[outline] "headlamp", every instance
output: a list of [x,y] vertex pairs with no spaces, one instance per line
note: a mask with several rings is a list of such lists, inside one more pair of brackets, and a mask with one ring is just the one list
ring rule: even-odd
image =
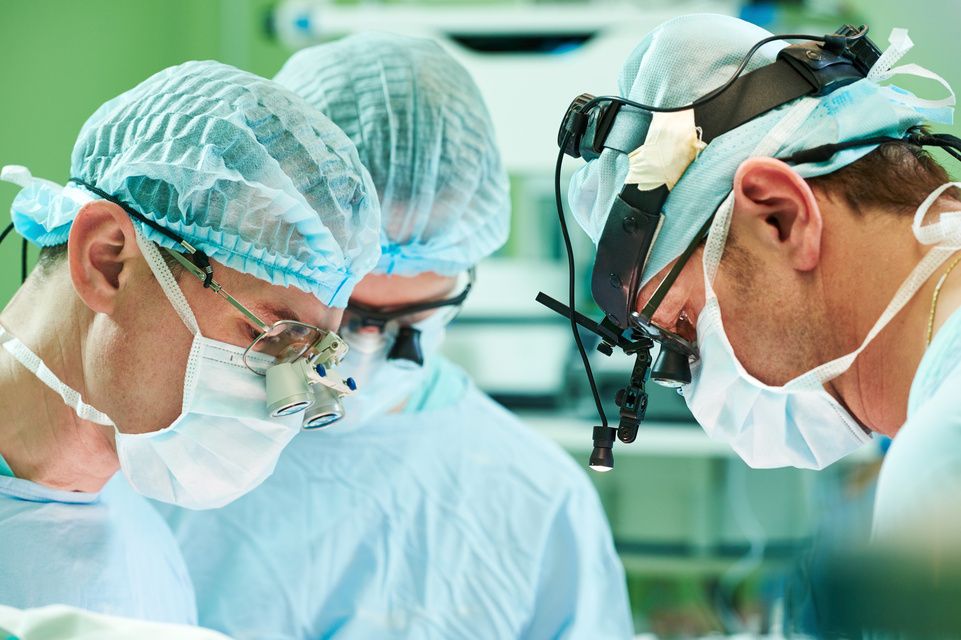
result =
[[[649,106],[620,97],[582,94],[574,99],[564,116],[558,135],[559,150],[555,174],[555,199],[569,263],[569,306],[540,293],[536,300],[569,319],[602,424],[594,429],[594,451],[589,462],[592,469],[612,469],[614,434],[623,442],[633,442],[647,407],[646,379],[675,388],[691,382],[690,364],[697,358],[696,346],[676,334],[652,324],[651,319],[688,260],[707,234],[714,215],[707,220],[640,312],[635,311],[644,271],[664,220],[663,207],[673,185],[662,184],[642,189],[634,184],[625,184],[615,198],[599,240],[591,280],[591,294],[605,316],[598,323],[575,312],[574,258],[561,198],[560,177],[564,155],[591,161],[607,150],[628,154],[643,147],[656,113],[693,111],[693,122],[703,143],[709,144],[715,138],[778,107],[802,97],[824,95],[865,77],[880,57],[880,50],[867,38],[868,28],[846,25],[830,36],[790,35],[768,36],[752,46],[727,82],[687,105],[669,108]],[[618,429],[609,428],[577,324],[601,337],[600,351],[609,356],[615,347],[636,358],[629,382],[615,397],[620,410]],[[749,61],[763,45],[776,40],[807,40],[782,49],[773,63],[744,74]],[[874,140],[849,142],[818,150],[829,155],[844,147],[878,143]],[[661,347],[656,361],[652,361],[651,352],[656,342]]]

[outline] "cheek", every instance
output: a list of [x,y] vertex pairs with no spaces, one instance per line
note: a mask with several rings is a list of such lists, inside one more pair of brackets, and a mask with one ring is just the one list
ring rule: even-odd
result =
[[801,336],[805,324],[798,319],[803,317],[803,308],[798,306],[802,299],[791,287],[790,281],[764,270],[746,264],[739,268],[722,264],[715,286],[721,310],[725,333],[739,361],[748,372],[763,383],[781,386],[806,370],[808,344]]
[[144,305],[133,313],[112,319],[101,316],[94,325],[94,336],[88,349],[91,366],[87,369],[96,371],[93,381],[88,381],[91,395],[101,398],[102,409],[115,421],[122,432],[139,433],[154,431],[166,427],[178,417],[181,410],[185,369],[193,337],[162,297],[156,304]]
[[[201,333],[204,337],[245,348],[253,341],[255,330],[231,304],[209,290],[205,290],[199,280],[193,278],[181,277],[180,285],[195,317]],[[175,320],[180,326],[183,333],[187,332],[186,327],[176,315]],[[241,304],[249,297],[241,295]],[[231,290],[225,285],[225,290]]]

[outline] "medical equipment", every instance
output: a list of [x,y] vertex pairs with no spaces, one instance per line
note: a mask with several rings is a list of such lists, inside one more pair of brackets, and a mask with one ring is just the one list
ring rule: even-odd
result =
[[456,317],[473,286],[474,274],[472,269],[459,279],[461,292],[449,298],[387,308],[350,303],[341,326],[342,336],[351,349],[351,357],[344,362],[342,371],[361,381],[365,388],[365,394],[344,401],[351,415],[338,429],[362,426],[374,418],[391,412],[411,401],[427,382],[426,377],[443,344],[449,323]]
[[[641,311],[634,311],[644,269],[664,219],[662,208],[671,190],[668,182],[643,190],[628,180],[615,199],[599,239],[592,281],[592,294],[606,316],[598,323],[587,319],[574,311],[573,255],[560,195],[560,175],[564,155],[594,160],[607,148],[627,155],[642,147],[650,132],[658,129],[666,114],[689,113],[691,129],[696,128],[699,141],[704,144],[780,106],[805,96],[823,96],[866,77],[882,54],[866,36],[868,28],[845,26],[834,34],[824,36],[794,35],[772,36],[761,39],[744,55],[738,68],[724,84],[686,105],[674,107],[653,107],[620,97],[583,94],[574,100],[564,118],[558,137],[559,148],[555,176],[556,205],[571,269],[569,285],[570,305],[564,305],[540,293],[538,301],[569,318],[602,424],[594,430],[595,449],[590,465],[599,470],[611,469],[615,429],[608,426],[585,351],[576,329],[578,324],[601,337],[600,352],[610,354],[616,346],[637,358],[629,383],[618,395],[620,418],[616,436],[625,443],[633,441],[646,410],[647,398],[644,384],[648,375],[657,382],[677,386],[690,382],[690,366],[698,357],[696,347],[684,338],[652,324],[650,320],[688,260],[706,236],[714,215],[706,220]],[[789,163],[815,162],[844,150],[902,139],[884,136],[826,144],[781,159]],[[753,55],[768,42],[801,39],[812,41],[783,48],[774,62],[744,74]],[[904,140],[909,143],[961,148],[956,137],[911,132]],[[650,352],[656,341],[661,347],[657,362],[652,362]]]
[[268,410],[272,416],[285,416],[305,412],[303,425],[305,429],[321,428],[328,425],[343,417],[344,413],[340,398],[350,394],[357,389],[356,383],[349,377],[341,381],[330,375],[322,362],[314,363],[303,357],[296,360],[274,364],[266,372],[266,377]]

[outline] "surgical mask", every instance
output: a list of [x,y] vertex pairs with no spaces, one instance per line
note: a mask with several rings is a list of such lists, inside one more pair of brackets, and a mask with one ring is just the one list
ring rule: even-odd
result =
[[909,301],[941,264],[961,247],[961,212],[942,214],[938,222],[924,226],[924,219],[930,207],[945,190],[960,183],[945,184],[932,193],[917,209],[913,229],[918,242],[933,246],[907,278],[861,344],[856,350],[799,376],[782,386],[766,385],[749,374],[738,360],[724,331],[720,306],[713,285],[728,234],[734,201],[732,193],[721,205],[706,242],[703,258],[706,302],[697,322],[697,339],[701,358],[692,371],[692,382],[683,388],[683,395],[694,417],[711,438],[728,443],[753,468],[791,467],[821,469],[855,450],[871,439],[847,410],[825,390],[824,385],[849,369],[856,358]]
[[[357,331],[345,328],[339,333],[349,347],[348,355],[341,365],[340,373],[356,379],[359,392],[343,400],[346,416],[332,427],[338,431],[343,431],[366,423],[371,419],[389,412],[403,403],[424,383],[429,364],[439,351],[446,333],[446,327],[456,315],[459,307],[442,307],[423,320],[404,327],[387,325],[382,331]],[[418,332],[422,364],[399,358],[391,358],[399,332],[410,330]]]
[[[160,430],[146,433],[123,433],[109,417],[84,402],[80,394],[63,383],[31,352],[17,339],[8,339],[2,344],[10,353],[64,399],[82,419],[114,427],[117,453],[122,471],[133,488],[147,497],[190,509],[205,509],[221,507],[255,488],[271,474],[283,449],[299,431],[302,416],[272,418],[267,414],[265,379],[252,371],[244,363],[244,349],[202,336],[192,311],[155,245],[145,240],[138,228],[137,241],[150,267],[172,305],[194,336],[185,372],[181,415],[170,425]],[[272,360],[264,357],[264,365]]]

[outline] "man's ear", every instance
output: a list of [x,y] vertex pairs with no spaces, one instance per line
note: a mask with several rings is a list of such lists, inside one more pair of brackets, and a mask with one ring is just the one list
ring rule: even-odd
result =
[[96,200],[83,206],[72,223],[68,241],[68,262],[72,283],[79,296],[90,309],[96,312],[108,314],[113,312],[118,291],[131,276],[133,260],[142,255],[136,241],[135,230],[127,213],[116,204],[105,200]]
[[799,271],[810,271],[816,267],[820,259],[822,216],[818,203],[809,185],[788,165],[776,159],[765,157],[754,157],[746,160],[739,166],[734,179],[735,215],[742,217],[738,225],[739,235],[745,234],[752,236],[752,244],[783,254],[793,268]]

